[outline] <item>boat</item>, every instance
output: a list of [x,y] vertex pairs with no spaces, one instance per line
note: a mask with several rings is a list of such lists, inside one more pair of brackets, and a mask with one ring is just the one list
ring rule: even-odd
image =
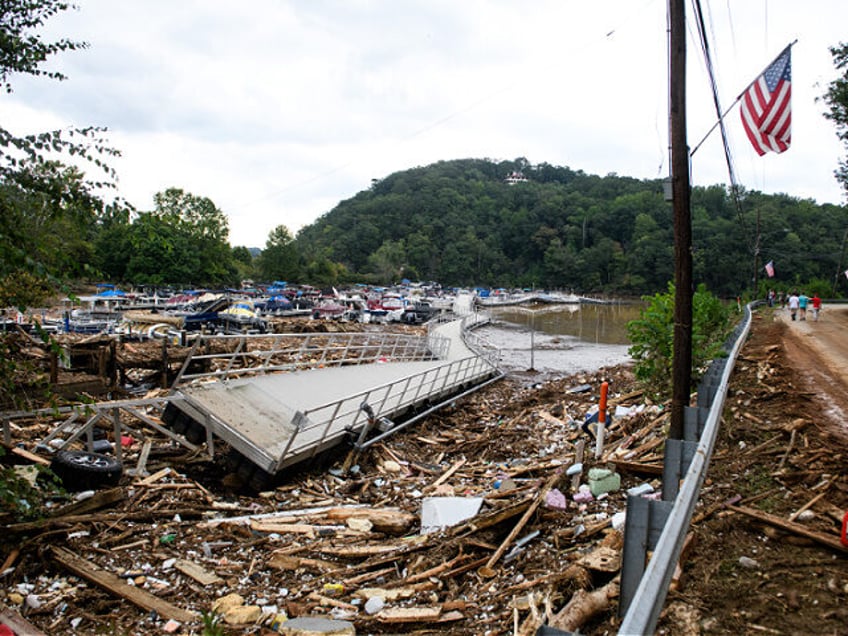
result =
[[218,312],[218,322],[225,331],[232,333],[242,333],[250,331],[257,331],[262,334],[267,330],[267,326],[256,310],[252,301],[248,300],[239,300],[234,302],[224,310]]

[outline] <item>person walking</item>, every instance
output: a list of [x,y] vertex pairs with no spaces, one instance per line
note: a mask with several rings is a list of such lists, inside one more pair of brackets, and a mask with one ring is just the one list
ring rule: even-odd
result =
[[791,317],[792,322],[796,320],[799,307],[799,297],[796,291],[793,291],[789,297],[787,302]]
[[818,294],[815,292],[813,298],[811,299],[813,320],[818,321],[822,305],[822,301]]
[[809,303],[810,299],[806,294],[802,291],[798,298],[799,314],[801,322],[806,320],[807,307]]

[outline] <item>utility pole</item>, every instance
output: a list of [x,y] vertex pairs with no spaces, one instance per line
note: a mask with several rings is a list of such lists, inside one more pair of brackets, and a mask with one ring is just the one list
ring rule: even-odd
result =
[[670,126],[673,214],[674,219],[675,293],[672,374],[671,422],[669,432],[669,439],[682,439],[685,407],[689,405],[690,397],[692,354],[692,268],[689,158],[686,117],[686,45],[685,0],[669,0],[670,48],[669,82],[670,86]]
[[752,299],[756,299],[758,296],[758,277],[759,259],[761,240],[761,214],[759,206],[757,208],[754,247],[754,265],[752,282],[753,280],[753,288]]

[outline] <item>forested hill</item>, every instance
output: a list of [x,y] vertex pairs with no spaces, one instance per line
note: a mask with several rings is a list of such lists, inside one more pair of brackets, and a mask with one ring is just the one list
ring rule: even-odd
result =
[[[446,161],[392,174],[334,208],[298,234],[296,242],[299,254],[343,264],[350,273],[383,281],[403,278],[438,281],[447,285],[486,285],[570,289],[584,293],[648,293],[664,290],[673,276],[673,228],[671,204],[664,200],[661,180],[641,180],[613,175],[602,177],[544,163],[533,166],[524,159],[496,162],[480,159]],[[846,222],[845,208],[782,196],[743,191],[739,210],[724,186],[694,189],[692,197],[694,278],[715,293],[733,296],[750,288],[754,278],[756,221],[760,217],[760,249],[756,264],[758,277],[763,279],[762,265],[772,259],[778,274],[774,280],[761,282],[788,286],[817,280],[830,286],[839,263]]]

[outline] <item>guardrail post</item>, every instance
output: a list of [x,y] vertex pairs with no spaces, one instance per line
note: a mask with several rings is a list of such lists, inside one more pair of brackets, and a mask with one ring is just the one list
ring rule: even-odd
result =
[[687,441],[696,442],[700,439],[707,418],[709,413],[708,409],[701,407],[687,407],[684,407],[684,416],[683,439]]
[[662,496],[663,501],[671,502],[676,498],[679,491],[681,480],[685,477],[698,446],[696,441],[669,439],[666,442],[663,463]]
[[650,500],[638,495],[629,495],[627,501],[624,540],[622,558],[619,615],[621,618],[625,615],[639,585],[646,566],[648,551],[655,547],[673,506],[673,502]]
[[697,393],[697,406],[705,408],[709,408],[713,401],[718,388],[718,384],[710,378],[705,377],[698,386]]

